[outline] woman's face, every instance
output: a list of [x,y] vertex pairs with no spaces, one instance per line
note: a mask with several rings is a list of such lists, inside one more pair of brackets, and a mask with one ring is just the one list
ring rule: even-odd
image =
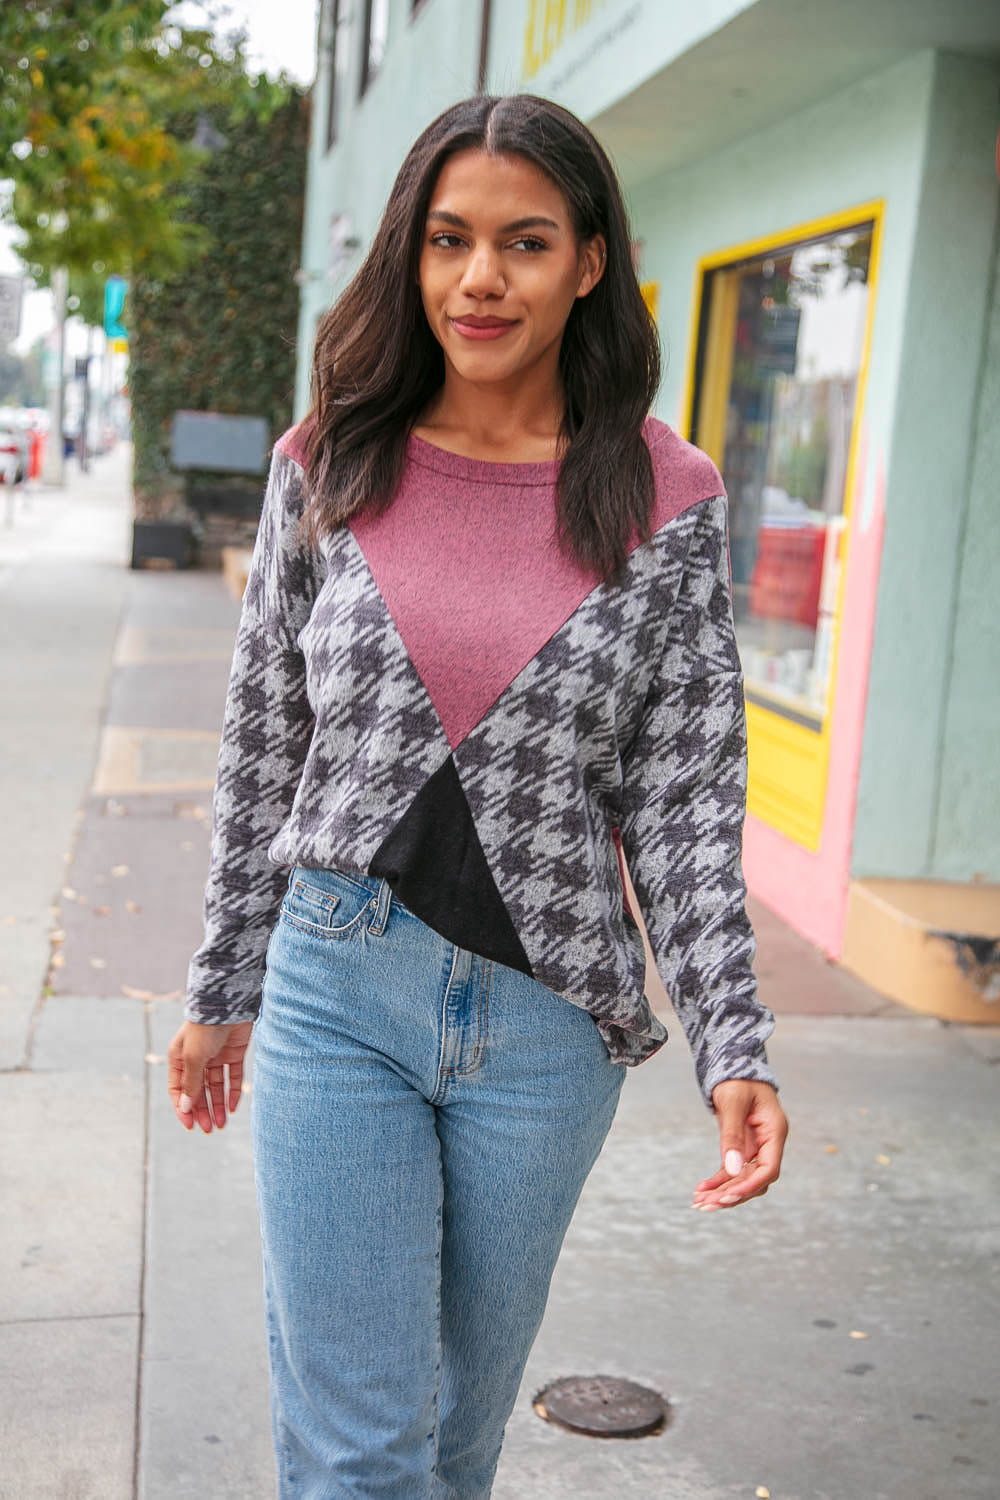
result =
[[422,302],[430,326],[455,374],[478,384],[503,381],[521,375],[549,354],[555,367],[563,331],[576,298],[587,294],[603,274],[605,239],[599,235],[577,247],[568,203],[554,182],[527,160],[518,156],[492,156],[479,149],[467,149],[448,157],[440,173],[429,204],[419,265]]

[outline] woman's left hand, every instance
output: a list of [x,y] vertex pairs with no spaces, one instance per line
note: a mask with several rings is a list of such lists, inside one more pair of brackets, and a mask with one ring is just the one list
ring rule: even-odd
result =
[[712,1103],[718,1119],[723,1167],[712,1176],[698,1183],[694,1193],[692,1206],[702,1211],[733,1207],[751,1198],[763,1195],[779,1176],[788,1123],[773,1087],[764,1083],[747,1079],[731,1079],[716,1085],[712,1092]]

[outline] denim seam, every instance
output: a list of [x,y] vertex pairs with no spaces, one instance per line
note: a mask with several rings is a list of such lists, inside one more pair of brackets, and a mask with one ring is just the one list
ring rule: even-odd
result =
[[378,936],[384,935],[389,918],[392,904],[392,893],[387,881],[383,878],[380,882],[379,890],[372,904],[373,908],[372,915],[367,925],[368,934]]
[[444,1069],[445,1076],[453,1077],[466,1075],[478,1070],[485,1047],[489,991],[493,967],[492,961],[486,959],[482,968],[480,986],[477,1022],[477,1039],[471,1061],[466,1066]]
[[279,919],[298,930],[324,941],[346,940],[353,936],[364,924],[364,920],[372,903],[367,903],[349,922],[340,927],[323,926],[308,921],[282,908]]
[[294,866],[290,869],[286,895],[295,881],[300,881],[319,895],[339,899],[335,892],[327,891],[315,881],[309,879],[310,875],[330,874],[338,881],[350,886],[355,890],[370,896],[377,895],[382,877],[362,875],[328,867]]
[[440,1014],[441,1031],[436,1086],[428,1101],[433,1104],[440,1101],[444,1085],[452,1070],[444,1066],[448,1036],[448,1006],[457,966],[459,951],[458,946],[453,946],[450,971],[444,992]]
[[436,1321],[437,1336],[436,1343],[436,1359],[433,1386],[433,1451],[431,1475],[432,1480],[437,1476],[440,1440],[439,1407],[440,1380],[443,1358],[443,1353],[441,1333],[441,1252],[443,1233],[443,1181],[436,1216],[437,1235],[435,1289]]
[[[284,1416],[279,1407],[277,1393],[272,1381],[272,1402],[275,1408],[274,1415],[275,1457],[280,1494],[289,1494],[296,1481],[293,1460]],[[275,1362],[275,1351],[279,1343],[279,1335],[273,1299],[269,1284],[270,1273],[267,1267],[265,1254],[264,1295],[266,1328],[269,1347],[269,1362],[273,1369]]]
[[319,888],[300,879],[295,881],[291,894],[299,897],[310,905],[314,905],[327,912],[332,912],[340,902],[339,895],[323,891]]

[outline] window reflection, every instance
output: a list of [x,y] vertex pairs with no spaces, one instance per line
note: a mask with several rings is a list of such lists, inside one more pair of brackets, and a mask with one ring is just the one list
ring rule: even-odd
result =
[[730,537],[735,617],[748,697],[816,729],[821,726],[827,700],[844,526],[843,509],[856,390],[862,360],[868,301],[868,274],[873,225],[866,224],[710,273],[705,304],[708,314],[700,351],[698,441],[722,454],[721,468],[730,499]]

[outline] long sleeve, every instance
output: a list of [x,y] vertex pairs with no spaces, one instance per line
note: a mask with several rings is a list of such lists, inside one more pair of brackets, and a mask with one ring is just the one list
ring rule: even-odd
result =
[[625,757],[621,829],[622,844],[659,972],[687,1037],[703,1096],[710,1109],[712,1088],[727,1078],[750,1078],[776,1084],[763,1047],[774,1026],[773,1014],[759,1001],[752,964],[757,945],[745,910],[746,890],[740,861],[746,798],[746,727],[742,677],[733,622],[726,533],[726,501],[721,497],[700,504],[662,655],[649,689],[639,730]]
[[295,640],[308,618],[321,581],[322,559],[298,538],[297,527],[305,501],[302,468],[278,446],[273,454],[232,660],[213,800],[210,863],[204,898],[204,938],[189,965],[185,1016],[196,1023],[223,1024],[253,1019],[259,1010],[267,944],[287,883],[287,871],[266,858],[269,845],[291,809],[315,724],[306,692],[304,662]]

